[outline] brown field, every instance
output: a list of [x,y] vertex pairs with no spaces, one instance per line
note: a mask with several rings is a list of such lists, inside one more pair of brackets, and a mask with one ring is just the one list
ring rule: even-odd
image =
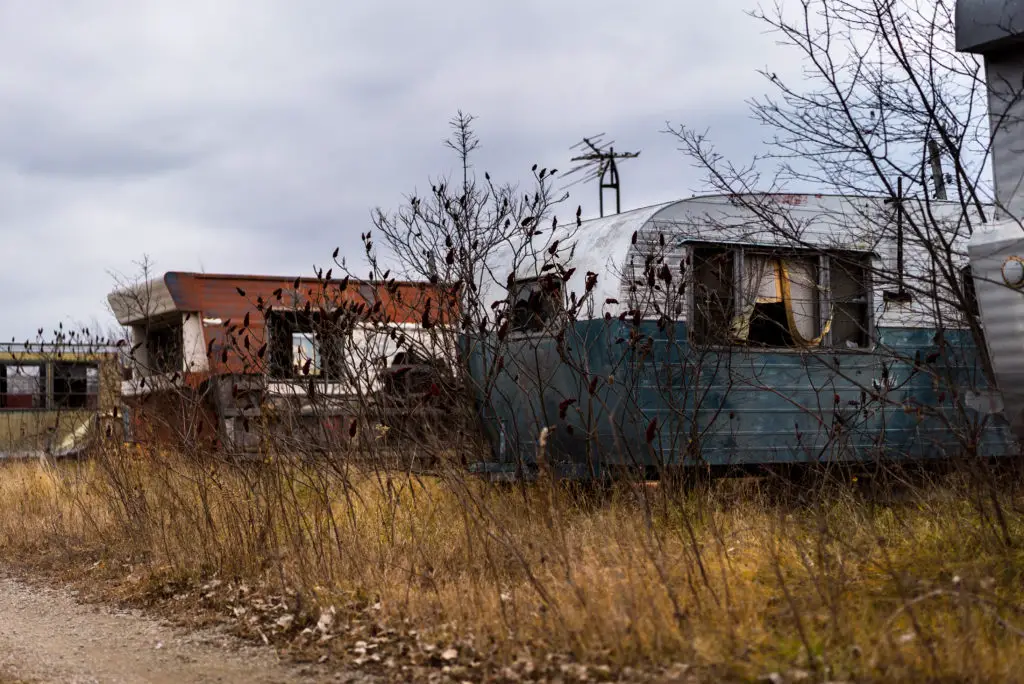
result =
[[396,673],[398,678],[433,672],[453,679],[538,677],[555,667],[563,678],[639,677],[756,680],[776,671],[788,680],[879,681],[1024,681],[1024,501],[1009,477],[997,486],[960,474],[903,488],[901,497],[866,495],[846,484],[815,487],[798,498],[780,486],[755,481],[724,481],[684,493],[657,487],[625,487],[597,497],[542,483],[527,487],[487,487],[454,471],[430,478],[278,461],[237,468],[157,453],[112,451],[85,463],[9,463],[0,470],[0,552],[2,560],[77,581],[102,596],[144,603],[200,621],[229,620],[244,634],[286,645],[294,654]]

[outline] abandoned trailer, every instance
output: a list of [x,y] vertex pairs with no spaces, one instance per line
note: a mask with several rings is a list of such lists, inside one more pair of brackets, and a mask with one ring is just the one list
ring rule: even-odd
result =
[[107,298],[120,324],[129,328],[132,347],[129,376],[121,385],[128,440],[158,442],[188,449],[203,445],[234,453],[258,452],[270,443],[301,449],[326,446],[348,435],[354,413],[371,407],[383,423],[389,415],[431,411],[422,402],[402,403],[402,379],[424,369],[439,373],[447,359],[441,336],[424,331],[424,312],[442,300],[441,287],[422,282],[326,280],[249,275],[228,275],[170,272],[160,278],[113,292]]
[[47,455],[57,457],[78,455],[93,444],[107,429],[117,426],[115,417],[120,387],[118,354],[115,348],[62,343],[0,344],[0,458],[15,458]]
[[[525,238],[494,256],[486,301],[507,300],[491,318],[492,334],[464,339],[493,453],[472,468],[496,478],[535,473],[539,451],[557,475],[586,478],[620,468],[638,469],[653,477],[661,467],[702,464],[714,467],[946,457],[962,453],[1005,454],[1016,448],[986,380],[984,359],[969,330],[961,305],[974,306],[964,246],[976,216],[959,203],[904,199],[902,213],[883,198],[767,194],[695,197],[557,228],[542,238]],[[950,240],[949,260],[928,249]]]

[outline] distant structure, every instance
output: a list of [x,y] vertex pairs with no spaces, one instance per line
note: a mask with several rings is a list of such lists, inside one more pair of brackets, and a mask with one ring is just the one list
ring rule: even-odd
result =
[[0,344],[0,459],[38,457],[79,456],[108,432],[115,429],[120,387],[120,371],[118,349],[114,346],[67,343]]
[[[128,441],[161,443],[185,449],[206,442],[210,448],[238,454],[259,452],[269,439],[301,448],[315,444],[322,446],[347,435],[354,402],[391,398],[388,407],[396,405],[392,392],[401,383],[393,376],[416,367],[415,356],[448,358],[432,348],[436,341],[423,331],[424,310],[443,296],[442,287],[423,282],[332,280],[275,276],[167,272],[163,277],[114,291],[107,298],[119,323],[128,329],[132,346],[129,378],[120,383],[121,410],[125,418],[125,437]],[[348,335],[337,332],[350,324]]]
[[604,217],[604,193],[607,188],[615,191],[616,214],[621,212],[620,178],[616,160],[635,158],[639,156],[640,152],[614,152],[614,141],[604,143],[601,139],[606,134],[602,133],[595,136],[587,137],[569,149],[584,152],[571,158],[572,162],[580,162],[566,174],[566,178],[575,174],[581,177],[571,185],[581,182],[587,182],[595,179],[599,180],[599,200],[600,216]]

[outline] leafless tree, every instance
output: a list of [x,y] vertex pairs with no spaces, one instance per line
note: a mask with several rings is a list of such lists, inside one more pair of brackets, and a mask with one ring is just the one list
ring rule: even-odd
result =
[[[977,56],[956,52],[952,3],[879,0],[803,0],[751,13],[803,58],[805,69],[798,82],[789,83],[770,70],[761,71],[776,93],[750,101],[753,117],[772,131],[767,153],[742,168],[718,155],[706,134],[680,125],[668,127],[684,150],[707,175],[708,184],[723,192],[735,195],[791,241],[801,242],[799,221],[784,207],[765,194],[799,187],[856,198],[888,197],[890,211],[851,217],[862,225],[883,225],[884,231],[874,230],[874,243],[883,238],[896,241],[899,226],[916,252],[906,264],[898,264],[891,254],[874,275],[888,287],[909,290],[913,297],[933,299],[962,314],[990,375],[981,325],[962,273],[965,241],[977,226],[991,218],[992,195],[984,174],[990,148],[985,83]],[[958,202],[964,210],[951,219],[932,210],[935,200]]]
[[[856,242],[873,252],[869,277],[884,296],[874,303],[874,315],[936,331],[931,353],[913,355],[895,341],[876,338],[871,354],[902,377],[881,387],[860,383],[879,411],[896,408],[941,422],[959,438],[962,454],[976,454],[992,421],[992,406],[981,397],[995,384],[966,257],[966,242],[978,226],[992,219],[995,204],[985,168],[991,154],[986,84],[978,57],[955,51],[954,3],[881,0],[803,0],[756,10],[750,14],[802,59],[803,71],[791,81],[767,67],[761,72],[773,93],[749,101],[752,117],[770,131],[765,153],[742,165],[723,157],[711,142],[712,133],[677,124],[667,127],[689,159],[704,172],[708,184],[757,217],[783,250],[798,248],[835,256]],[[832,247],[812,243],[807,235],[809,217],[789,202],[792,192],[834,193],[849,199],[845,213],[830,217],[846,235]],[[937,390],[937,405],[914,403],[914,377],[919,382],[926,376]],[[978,377],[970,371],[976,361],[982,372]],[[818,355],[824,359],[832,352],[824,346]]]

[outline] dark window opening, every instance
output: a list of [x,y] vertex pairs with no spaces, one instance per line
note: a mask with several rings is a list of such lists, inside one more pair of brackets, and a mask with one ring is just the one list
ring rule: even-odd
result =
[[552,325],[563,311],[564,306],[561,280],[553,277],[545,277],[520,280],[514,283],[511,294],[512,306],[510,327],[512,331],[540,332]]
[[695,342],[703,344],[714,343],[724,343],[728,341],[734,308],[734,250],[717,247],[697,247],[693,249],[694,299],[694,309],[693,334]]
[[[756,347],[816,347],[830,336],[833,345],[849,348],[862,348],[870,345],[870,263],[866,255],[832,255],[827,259],[811,250],[767,250],[763,248],[743,248],[720,245],[694,245],[692,249],[693,297],[690,338],[697,344],[744,344]],[[831,279],[831,295],[824,287],[826,279]]]
[[0,408],[10,410],[46,409],[46,366],[41,364],[5,364],[0,366]]
[[968,265],[963,267],[960,271],[963,291],[964,306],[967,313],[975,318],[980,318],[980,309],[971,267]]
[[82,409],[96,409],[98,405],[99,383],[99,371],[96,366],[78,363],[55,363],[53,367],[53,402],[55,408]]
[[146,350],[147,362],[150,372],[156,374],[163,374],[184,371],[183,325],[178,322],[168,325],[155,325],[146,331]]
[[737,320],[734,335],[750,345],[772,347],[793,347],[816,346],[822,341],[820,269],[818,257],[808,253],[744,250],[742,297],[744,304],[744,314],[750,318]]
[[790,327],[785,302],[780,302],[755,304],[752,312],[747,342],[753,345],[780,347],[789,347],[794,346],[794,340]]
[[833,346],[852,348],[862,348],[870,345],[869,324],[869,310],[870,272],[866,257],[833,256],[830,261],[830,277],[832,312],[833,316],[831,334]]
[[275,311],[267,319],[269,366],[270,373],[273,377],[286,378],[319,377],[330,380],[337,379],[343,375],[344,369],[342,330],[330,317],[322,321],[319,312],[281,312]]

